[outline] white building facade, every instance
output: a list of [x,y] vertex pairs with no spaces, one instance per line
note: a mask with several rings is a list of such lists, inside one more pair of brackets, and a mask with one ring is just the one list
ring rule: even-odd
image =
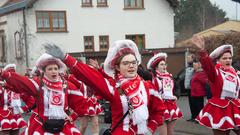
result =
[[[44,51],[43,44],[50,43],[54,43],[59,45],[67,52],[73,53],[82,52],[90,52],[107,51],[109,47],[114,41],[122,39],[133,39],[141,49],[161,48],[174,47],[174,6],[173,0],[70,0],[72,1],[64,0],[18,0],[21,2],[25,2],[24,8],[15,10],[7,13],[3,11],[0,20],[0,36],[3,35],[4,46],[1,47],[5,60],[0,63],[3,65],[9,63],[16,63],[18,66],[18,71],[23,73],[27,67],[31,67],[34,66],[36,60]],[[11,4],[3,6],[2,8],[8,8],[12,5]],[[12,3],[15,4],[21,4],[17,3]]]

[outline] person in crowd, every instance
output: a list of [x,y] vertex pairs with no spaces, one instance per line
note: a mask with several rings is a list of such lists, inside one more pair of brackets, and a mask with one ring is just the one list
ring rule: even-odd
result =
[[151,73],[148,72],[150,71],[145,70],[143,66],[142,65],[141,63],[138,67],[138,68],[137,72],[140,77],[141,75],[141,79],[142,77],[145,81],[149,81],[147,80],[152,81],[152,77]]
[[[36,107],[33,112],[29,120],[29,124],[24,133],[29,135],[36,134],[41,135],[50,134],[59,135],[63,134],[72,135],[82,135],[79,131],[74,125],[73,121],[79,116],[83,115],[86,102],[76,87],[71,83],[67,81],[58,74],[64,70],[66,66],[60,60],[53,57],[47,54],[42,54],[36,62],[36,68],[40,71],[41,75],[37,78],[30,79],[26,77],[13,72],[9,72],[1,70],[0,75],[11,86],[18,88],[18,93],[25,93],[33,96],[36,102]],[[69,108],[74,110],[74,113],[70,116],[66,115]]]
[[183,116],[182,113],[176,104],[177,97],[175,96],[174,95],[174,80],[171,74],[167,72],[167,54],[161,52],[155,55],[151,58],[150,59],[147,64],[147,68],[151,71],[153,71],[152,74],[153,74],[152,81],[159,93],[159,94],[163,100],[166,107],[166,109],[164,113],[164,121],[163,125],[160,126],[160,134],[163,135],[173,135],[173,131],[174,127],[175,126],[177,121],[176,120],[181,118]]
[[42,77],[41,76],[41,74],[39,70],[36,66],[34,66],[29,73],[29,76],[26,76],[30,79],[34,79]]
[[191,114],[191,118],[186,121],[194,122],[193,113],[193,104],[191,94],[191,87],[190,83],[193,75],[194,70],[193,67],[193,60],[195,57],[195,55],[191,53],[190,52],[187,56],[187,67],[185,69],[185,73],[184,86],[187,92],[189,104]]
[[83,97],[87,99],[88,105],[88,107],[84,115],[85,116],[80,117],[80,131],[83,135],[84,134],[88,126],[89,118],[90,120],[92,125],[91,127],[92,135],[98,135],[99,133],[99,125],[98,116],[102,111],[101,105],[98,103],[98,99],[96,95],[95,94],[94,95],[95,91],[91,89],[91,88],[87,86],[82,82],[76,79],[76,78],[72,73],[70,76],[69,74],[68,80],[71,82],[76,86],[77,86],[83,95]]
[[27,68],[25,74],[23,74],[27,77],[32,78],[32,73],[31,75],[32,69],[31,68]]
[[[229,135],[231,129],[238,135],[240,134],[240,117],[239,119],[240,111],[240,99],[239,101],[240,80],[235,70],[232,66],[233,49],[232,45],[223,45],[217,48],[209,55],[207,53],[204,48],[204,40],[198,36],[194,35],[192,41],[195,46],[199,48],[200,61],[203,69],[206,73],[208,77],[210,83],[212,98],[208,100],[207,104],[206,104],[197,117],[197,120],[200,124],[212,129],[214,134],[215,135]],[[213,61],[216,61],[216,65],[214,65]]]
[[201,64],[199,60],[195,58],[193,62],[194,73],[191,82],[191,96],[193,105],[192,114],[195,124],[196,123],[198,122],[195,119],[204,106],[204,98],[206,95],[206,86],[208,81],[206,73],[203,70]]
[[153,134],[157,127],[164,123],[162,118],[165,107],[162,100],[157,91],[151,83],[144,80],[138,76],[137,71],[137,67],[141,62],[141,58],[140,54],[136,45],[133,41],[129,40],[120,40],[115,42],[109,49],[108,52],[107,57],[104,62],[104,71],[96,70],[81,62],[79,62],[68,54],[64,53],[58,46],[54,45],[49,45],[45,46],[46,52],[57,58],[59,58],[69,67],[71,71],[76,77],[87,85],[94,89],[99,95],[110,102],[111,106],[112,116],[112,120],[111,131],[112,135],[129,135],[140,134],[149,135]]
[[[27,127],[27,123],[25,121],[22,117],[21,114],[25,112],[29,112],[30,106],[31,108],[34,104],[35,103],[33,97],[29,96],[30,95],[19,94],[12,91],[13,89],[16,91],[19,89],[15,87],[13,87],[6,82],[5,81],[4,79],[1,79],[0,92],[0,101],[1,99],[0,106],[0,123],[1,121],[0,128],[0,134],[3,135],[18,135],[20,130],[26,127]],[[14,64],[9,64],[4,67],[3,71],[8,72],[16,72],[16,65]],[[25,106],[22,106],[21,101],[21,100],[25,102]]]

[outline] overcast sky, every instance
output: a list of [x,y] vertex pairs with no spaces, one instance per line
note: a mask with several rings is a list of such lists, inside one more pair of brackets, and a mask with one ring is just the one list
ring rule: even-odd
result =
[[[219,7],[225,11],[226,11],[227,15],[227,17],[228,17],[232,20],[236,20],[236,3],[231,0],[209,0],[213,3],[217,3],[215,4],[219,5]],[[237,4],[237,8],[238,12],[237,11],[238,17],[238,21],[240,21],[240,4]]]

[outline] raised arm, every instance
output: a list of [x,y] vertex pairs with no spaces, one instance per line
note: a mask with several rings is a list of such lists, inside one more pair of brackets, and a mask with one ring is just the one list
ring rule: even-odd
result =
[[71,71],[75,76],[78,80],[82,81],[83,83],[96,90],[96,92],[107,100],[111,100],[113,96],[114,93],[113,88],[110,84],[108,80],[104,78],[100,72],[85,64],[80,61],[79,63],[76,59],[69,55],[64,53],[58,46],[54,45],[47,45],[46,47],[45,45],[46,53],[47,53],[55,57],[60,59],[69,67]]
[[79,62],[69,55],[66,55],[65,60],[64,58],[64,63],[69,67],[71,71],[75,76],[77,79],[83,82],[90,87],[97,90],[95,91],[100,94],[102,96],[107,100],[109,100],[112,98],[112,94],[114,94],[110,91],[114,88],[109,84],[106,83],[109,83],[108,79],[105,79],[100,72],[96,70],[81,62]]
[[[24,76],[20,76],[20,75],[14,72],[3,72],[1,75],[2,78],[6,81],[8,85],[12,87],[13,89],[11,89],[12,91],[19,93],[26,93],[33,96],[34,97],[38,96],[37,95],[37,90],[38,84],[34,81],[32,79],[32,81],[28,79],[28,78]],[[16,90],[12,90],[15,89],[16,87]]]
[[205,50],[203,51],[201,51],[199,52],[200,56],[200,61],[202,65],[203,70],[205,71],[209,80],[209,81],[214,82],[217,77],[217,72],[215,67],[213,63],[211,58],[210,58]]
[[214,82],[217,77],[217,73],[214,65],[212,60],[209,56],[205,49],[204,48],[204,40],[201,38],[195,35],[194,35],[192,39],[192,43],[197,47],[198,47],[200,51],[199,52],[200,57],[200,61],[202,65],[202,67],[206,73],[208,77],[209,81]]

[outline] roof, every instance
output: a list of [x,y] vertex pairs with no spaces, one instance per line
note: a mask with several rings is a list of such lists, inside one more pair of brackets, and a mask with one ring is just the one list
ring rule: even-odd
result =
[[[230,20],[231,21],[227,21],[223,23],[208,29],[195,34],[201,37],[209,37],[213,35],[223,35],[231,33],[240,32],[240,21],[236,21]],[[176,47],[180,47],[187,46],[187,45],[191,40],[191,38],[190,38],[188,39],[187,39],[183,41],[177,43],[176,46]]]
[[[0,9],[0,15],[2,15],[13,12],[26,8],[30,7],[38,0],[8,0]],[[167,0],[172,7],[175,8],[178,6],[178,0]]]
[[36,0],[9,0],[4,4],[3,5],[0,9],[0,15],[2,15],[13,12],[26,8],[31,7],[34,3]]
[[13,4],[18,3],[23,1],[25,0],[9,0],[3,4],[2,7],[8,6]]

